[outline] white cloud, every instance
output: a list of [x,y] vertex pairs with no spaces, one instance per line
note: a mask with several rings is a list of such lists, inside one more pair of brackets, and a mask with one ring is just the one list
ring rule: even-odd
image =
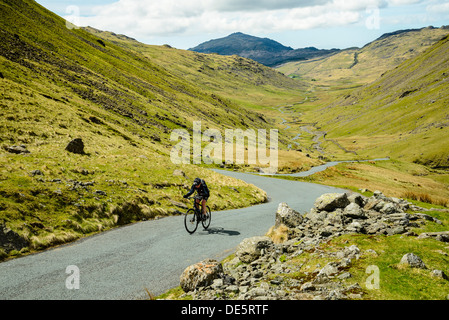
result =
[[389,3],[394,6],[410,5],[413,4],[421,3],[424,1],[422,0],[390,0]]
[[[138,38],[147,38],[152,36],[181,35],[191,35],[205,33],[223,33],[239,31],[249,33],[266,33],[296,30],[342,26],[358,23],[363,27],[366,16],[367,8],[375,8],[382,9],[390,7],[404,7],[424,2],[421,0],[274,0],[166,0],[161,1],[151,0],[120,0],[111,4],[95,7],[92,16],[80,17],[81,24],[125,34]],[[434,12],[438,10],[449,10],[445,0],[427,0],[433,4],[428,6],[428,12]]]
[[213,1],[211,7],[219,11],[229,11],[233,12],[240,11],[261,11],[272,10],[289,9],[322,5],[324,5],[332,2],[332,0],[279,0],[275,1],[271,0],[249,0],[245,1],[239,0],[217,0]]
[[449,3],[439,3],[435,4],[431,4],[427,6],[426,10],[431,14],[435,14],[440,15],[444,14],[449,17]]

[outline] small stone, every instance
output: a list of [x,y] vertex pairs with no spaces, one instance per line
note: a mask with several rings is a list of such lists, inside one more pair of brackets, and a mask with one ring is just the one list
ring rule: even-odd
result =
[[317,276],[326,275],[327,277],[334,276],[339,272],[338,267],[338,263],[334,262],[331,262],[327,264],[322,268]]
[[440,278],[445,280],[449,280],[448,276],[441,270],[433,270],[431,273],[431,274],[433,277]]
[[300,289],[302,291],[314,291],[316,289],[312,282],[307,282],[303,284]]
[[343,280],[347,279],[352,277],[352,274],[348,272],[345,272],[343,273],[337,277],[338,279]]
[[362,219],[366,218],[366,217],[361,207],[356,203],[350,203],[344,210],[344,216],[357,219]]
[[246,238],[239,244],[236,251],[236,255],[242,262],[246,263],[250,263],[258,259],[261,255],[263,250],[273,245],[273,241],[269,237],[263,236],[258,237]]
[[44,174],[39,170],[34,170],[30,172],[31,176],[42,175]]
[[0,248],[4,250],[7,254],[8,253],[13,250],[17,250],[18,251],[25,247],[27,247],[29,244],[28,240],[27,240],[18,234],[7,227],[3,224],[0,224]]
[[173,172],[173,176],[179,176],[186,177],[186,175],[183,171],[179,169],[175,169]]

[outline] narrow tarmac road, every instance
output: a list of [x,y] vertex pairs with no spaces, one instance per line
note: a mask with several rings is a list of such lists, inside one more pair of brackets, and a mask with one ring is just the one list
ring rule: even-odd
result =
[[[6,300],[19,299],[58,300],[81,299],[86,300],[117,299],[148,299],[147,290],[156,296],[179,285],[179,277],[186,267],[207,258],[221,260],[233,252],[238,244],[245,238],[265,234],[274,223],[276,210],[280,202],[285,202],[296,211],[305,212],[311,209],[316,198],[325,193],[332,192],[342,192],[342,190],[320,185],[272,178],[263,176],[216,170],[224,174],[235,177],[257,186],[267,192],[270,202],[247,208],[212,213],[212,224],[206,232],[200,225],[194,235],[189,235],[184,228],[183,216],[169,217],[154,221],[141,222],[112,230],[36,254],[0,263],[0,299]],[[74,272],[69,270],[79,270],[79,288],[70,289]]]

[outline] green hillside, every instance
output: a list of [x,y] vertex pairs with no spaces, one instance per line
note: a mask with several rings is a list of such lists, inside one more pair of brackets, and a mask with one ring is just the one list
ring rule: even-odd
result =
[[[215,96],[225,97],[246,110],[252,110],[251,115],[264,122],[263,126],[279,127],[279,171],[286,172],[292,172],[307,170],[311,167],[323,163],[315,157],[309,157],[313,152],[306,150],[302,152],[295,150],[289,150],[288,146],[293,144],[296,133],[292,134],[285,124],[282,117],[278,110],[279,106],[289,105],[303,99],[308,86],[301,81],[291,79],[279,72],[264,66],[254,61],[236,56],[222,56],[214,54],[203,54],[190,51],[172,49],[169,45],[158,46],[143,44],[124,35],[118,35],[112,32],[98,30],[91,27],[83,28],[106,41],[109,41],[126,49],[131,50],[143,55],[172,74],[193,83],[210,92]],[[254,166],[247,168],[239,168],[254,171]]]
[[[197,166],[172,164],[169,155],[174,143],[170,141],[170,132],[179,127],[192,132],[192,121],[202,121],[202,128],[273,128],[273,122],[258,111],[264,103],[275,103],[295,95],[301,85],[273,70],[239,57],[215,58],[165,47],[153,47],[146,53],[100,38],[85,30],[66,27],[66,21],[30,0],[1,0],[0,5],[0,170],[0,227],[10,228],[28,243],[25,247],[0,249],[0,257],[38,250],[130,222],[178,213],[189,203],[181,197],[197,175],[205,178],[214,195],[209,201],[213,210],[246,206],[264,201],[266,196],[261,190],[234,179],[227,178]],[[68,143],[74,138],[81,138],[84,144],[84,154],[76,154],[65,150]],[[249,91],[249,95],[241,94],[233,100],[233,93],[239,87]],[[151,52],[160,58],[152,58]]]
[[196,85],[216,95],[220,95],[238,103],[239,106],[244,105],[263,112],[265,108],[290,100],[295,101],[300,92],[307,88],[305,84],[288,78],[281,73],[249,59],[245,59],[237,56],[222,56],[214,54],[205,54],[184,50],[177,50],[167,45],[163,46],[157,46],[144,44],[125,36],[89,27],[83,29],[105,40],[144,56],[173,75]]
[[308,114],[308,118],[319,119],[318,124],[324,131],[329,132],[327,138],[336,140],[347,149],[368,158],[388,156],[403,160],[425,164],[434,167],[449,167],[449,114],[447,108],[449,100],[449,38],[447,36],[423,53],[412,59],[406,61],[367,86],[352,92],[326,107],[315,110]]
[[[448,84],[447,79],[449,74],[447,29],[424,28],[419,30],[400,31],[385,35],[362,49],[367,56],[377,56],[377,66],[368,66],[361,58],[357,65],[366,66],[365,70],[359,69],[360,75],[347,77],[326,77],[326,72],[330,75],[342,75],[346,70],[336,63],[337,59],[345,60],[342,52],[328,59],[328,71],[322,73],[310,71],[309,77],[317,76],[313,81],[304,77],[295,77],[310,85],[303,100],[281,110],[283,116],[291,127],[291,133],[299,135],[295,142],[302,149],[327,160],[352,160],[390,157],[392,161],[374,161],[362,163],[343,163],[304,180],[349,188],[354,190],[363,189],[380,190],[391,196],[425,201],[434,204],[449,205],[449,175],[447,170],[449,159],[448,131],[449,117],[447,110],[448,94]],[[431,39],[435,40],[432,45],[427,44]]]
[[449,31],[446,27],[438,28],[428,27],[426,28],[411,30],[404,30],[386,34],[375,40],[369,43],[362,48],[350,48],[341,51],[330,56],[302,61],[288,63],[281,66],[277,69],[287,75],[307,81],[322,86],[331,86],[350,87],[367,84],[375,80],[383,73],[395,67],[406,60],[418,55],[449,33]]

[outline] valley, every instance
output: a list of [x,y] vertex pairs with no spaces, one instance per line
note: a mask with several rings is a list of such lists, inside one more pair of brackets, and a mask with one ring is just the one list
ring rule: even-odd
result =
[[[170,140],[173,130],[185,130],[192,136],[196,133],[194,124],[200,122],[202,130],[216,130],[224,137],[225,130],[279,130],[278,173],[271,178],[276,185],[300,186],[306,191],[309,182],[321,192],[337,188],[370,194],[378,189],[389,197],[401,197],[444,213],[449,204],[449,115],[447,109],[449,98],[449,40],[447,27],[399,31],[387,34],[361,48],[317,52],[310,47],[303,58],[280,65],[272,61],[267,66],[245,57],[175,49],[168,45],[159,46],[143,44],[127,36],[88,27],[68,29],[65,20],[30,0],[0,0],[0,113],[0,260],[9,260],[70,243],[138,222],[172,218],[167,224],[171,226],[191,203],[183,198],[195,177],[204,178],[214,195],[207,203],[213,211],[226,214],[242,208],[248,212],[271,199],[264,188],[270,184],[264,179],[261,188],[250,182],[258,176],[242,174],[261,172],[261,164],[216,163],[212,164],[174,164],[169,155],[177,141]],[[326,163],[349,160],[308,176],[297,174]],[[83,141],[79,151],[70,150],[67,145]],[[291,201],[304,201],[292,191],[287,189]],[[199,143],[203,147],[212,142],[203,136]],[[272,188],[276,201],[282,201],[282,195]],[[223,245],[221,255],[231,245]],[[227,169],[227,174],[212,169]]]
[[[286,64],[277,69],[291,75],[289,68],[296,66],[304,75],[295,79],[310,84],[304,101],[289,105],[282,114],[292,136],[299,134],[300,138],[295,143],[318,157],[327,161],[369,159],[388,157],[392,159],[391,164],[370,163],[358,164],[341,164],[306,180],[339,186],[364,188],[368,185],[378,185],[377,189],[399,197],[408,194],[416,198],[426,199],[431,203],[447,205],[449,193],[447,168],[449,156],[447,121],[447,82],[446,77],[448,65],[447,56],[448,41],[446,28],[425,28],[418,30],[399,32],[384,36],[360,49],[358,57],[360,68],[356,77],[352,65],[343,66],[335,62],[345,55],[343,51],[331,57],[303,62]],[[437,43],[429,46],[427,40],[433,38]],[[406,60],[403,52],[414,53]],[[370,59],[376,65],[375,69],[367,63]],[[413,43],[419,43],[418,48],[410,49]],[[381,52],[389,58],[373,58],[382,56]],[[315,63],[312,69],[307,68]]]
[[[8,243],[0,251],[1,258],[11,258],[38,251],[133,222],[181,214],[187,203],[182,197],[195,177],[202,176],[219,196],[209,202],[214,211],[248,206],[266,201],[265,191],[238,180],[224,177],[201,166],[173,164],[170,160],[170,151],[174,144],[169,135],[176,127],[192,130],[194,121],[201,121],[204,128],[271,128],[274,121],[260,113],[264,103],[275,104],[292,98],[303,85],[277,72],[249,60],[237,57],[225,59],[164,47],[151,47],[133,42],[139,49],[97,37],[84,29],[67,29],[65,20],[32,1],[0,1],[1,26],[0,59],[1,65],[0,182],[0,208],[2,232],[24,240],[12,245]],[[66,147],[73,139],[81,139],[85,148],[80,153],[67,152]],[[280,136],[280,144],[287,144],[286,139]],[[240,93],[232,100],[235,92]]]

